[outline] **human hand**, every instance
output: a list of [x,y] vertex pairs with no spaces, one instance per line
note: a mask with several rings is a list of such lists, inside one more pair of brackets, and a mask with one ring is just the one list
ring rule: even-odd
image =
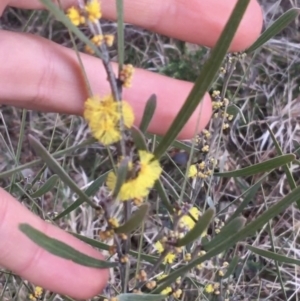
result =
[[[75,53],[71,50],[41,38],[27,34],[0,31],[0,103],[29,109],[81,115],[83,111],[83,104],[87,94]],[[19,223],[26,223],[48,235],[64,242],[86,254],[98,258],[102,257],[97,251],[54,226],[46,223],[30,212],[5,191],[0,189],[0,264],[26,279],[47,289],[81,299],[85,299],[97,294],[103,289],[108,278],[107,271],[84,267],[50,254],[38,247],[18,230]],[[151,0],[125,0],[125,21],[171,37],[211,47],[215,44],[237,0]],[[148,130],[162,135],[168,128],[192,88],[192,83],[177,80],[143,70],[137,69],[132,82],[132,88],[124,90],[123,98],[130,102],[135,112],[136,122],[140,122],[146,101],[152,93],[156,93],[158,101],[156,112]],[[231,46],[231,51],[240,51],[251,45],[259,35],[262,25],[262,12],[256,1],[252,0]],[[100,60],[82,53],[82,57],[94,94],[104,95],[110,92],[104,69]],[[42,8],[38,0],[1,0],[0,5],[0,14],[7,5],[35,9]],[[208,93],[201,104],[201,119],[199,129],[203,129],[209,120],[212,110]],[[179,138],[191,138],[194,132],[199,111],[197,110],[182,131]],[[115,19],[115,1],[101,1],[104,18]],[[76,4],[76,0],[61,0],[65,7]]]

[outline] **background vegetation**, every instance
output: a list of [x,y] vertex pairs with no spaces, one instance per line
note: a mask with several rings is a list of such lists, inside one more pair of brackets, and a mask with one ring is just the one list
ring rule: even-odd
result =
[[[234,57],[237,66],[228,79],[220,73],[211,90],[222,90],[226,84],[225,94],[233,106],[229,107],[235,116],[225,131],[221,129],[220,123],[213,119],[208,128],[212,135],[209,156],[218,160],[218,171],[222,172],[238,170],[278,157],[280,148],[283,154],[294,154],[298,159],[300,147],[299,118],[300,114],[299,81],[299,17],[257,51],[245,57]],[[2,105],[0,115],[0,185],[7,188],[14,180],[13,191],[25,205],[43,218],[50,218],[61,212],[76,200],[76,194],[60,180],[47,192],[38,196],[31,196],[54,174],[41,163],[33,164],[39,158],[29,146],[28,134],[32,134],[52,153],[60,148],[65,149],[74,147],[74,151],[56,158],[75,182],[82,189],[110,168],[106,149],[95,143],[78,149],[78,144],[83,143],[90,135],[85,122],[80,117],[28,111],[26,115],[24,142],[19,146],[22,110]],[[296,205],[292,205],[262,225],[256,233],[222,253],[222,257],[216,256],[205,262],[204,268],[189,275],[184,286],[183,300],[238,300],[298,300],[300,287],[299,268],[300,256],[299,251],[300,211]],[[255,221],[264,212],[292,191],[291,177],[295,186],[299,187],[299,163],[296,159],[288,166],[290,173],[286,172],[286,165],[268,170],[268,174],[261,170],[240,176],[224,177],[214,177],[206,183],[196,198],[196,204],[199,208],[212,207],[216,209],[217,217],[208,233],[213,237],[216,228],[221,227],[236,210],[242,208],[241,214],[248,223]],[[125,34],[125,62],[133,65],[176,78],[192,81],[196,80],[209,53],[208,49],[155,34],[127,24]],[[20,31],[26,26],[26,31],[40,35],[67,47],[72,47],[67,29],[46,12],[33,12],[8,8],[1,19],[0,26],[4,29]],[[147,255],[155,255],[154,240],[157,234],[162,233],[171,225],[166,209],[159,210],[159,197],[154,193],[150,196],[151,212],[142,229],[138,229],[132,236],[132,250]],[[86,205],[82,205],[58,221],[61,228],[98,240],[98,232],[103,226],[103,219]],[[23,281],[15,275],[8,275],[5,270],[0,270],[0,298],[4,300],[26,300],[34,285]],[[170,148],[161,160],[165,175],[177,193],[181,192],[176,183],[183,183],[185,170],[174,154],[178,152],[178,146]],[[293,6],[300,5],[291,1],[270,1],[262,2],[266,27]],[[112,289],[120,287],[120,275],[114,275],[103,295],[110,296]],[[20,170],[13,176],[11,171],[15,171],[15,159],[9,149],[21,149]],[[116,23],[103,22],[103,29],[108,33],[116,33]],[[223,278],[218,274],[224,262],[228,262],[232,270],[224,269],[229,275]],[[67,300],[67,297],[45,293],[44,300]],[[246,245],[273,252],[285,258],[270,256],[255,249],[249,249]],[[195,193],[200,184],[196,182],[187,188],[188,193]],[[117,47],[110,50],[111,59],[116,59]],[[194,160],[203,159],[201,152],[196,151]],[[101,191],[95,195],[94,201],[98,203],[101,199]],[[215,287],[211,293],[207,291],[208,283]],[[83,49],[83,44],[77,40],[78,49]],[[168,194],[172,196],[172,189],[166,187]],[[116,217],[123,218],[116,208]],[[228,57],[223,67],[228,68]],[[144,241],[138,240],[142,232]],[[149,144],[155,139],[151,136]],[[289,262],[286,258],[297,260]]]

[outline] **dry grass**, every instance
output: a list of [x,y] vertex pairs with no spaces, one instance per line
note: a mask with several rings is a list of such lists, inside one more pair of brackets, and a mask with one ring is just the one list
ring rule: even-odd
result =
[[[300,126],[299,122],[300,104],[299,89],[300,49],[299,20],[295,20],[282,34],[275,37],[252,57],[248,57],[239,63],[236,70],[230,80],[226,95],[230,99],[238,87],[240,88],[233,102],[240,107],[248,123],[244,124],[240,118],[236,118],[227,134],[223,134],[220,145],[216,142],[211,148],[220,161],[224,163],[224,169],[232,170],[264,161],[276,155],[276,150],[265,124],[268,123],[284,153],[298,153],[300,136]],[[238,245],[234,251],[240,258],[238,269],[228,283],[232,292],[229,300],[300,300],[300,271],[298,267],[285,264],[278,264],[255,255]],[[160,36],[132,26],[126,26],[126,61],[136,66],[188,80],[194,80],[208,50]],[[88,137],[88,130],[82,119],[78,117],[36,112],[27,112],[26,134],[33,133],[53,152],[62,143],[69,147],[77,145]],[[300,228],[300,211],[296,206],[292,207],[272,221],[257,236],[246,241],[254,246],[269,250],[275,249],[279,254],[298,259],[300,258],[299,234]],[[107,168],[106,153],[98,144],[79,150],[59,159],[72,178],[83,188]],[[290,192],[285,173],[281,169],[271,173],[266,181],[257,192],[242,214],[250,221]],[[237,199],[244,190],[258,180],[259,176],[236,180],[232,179],[212,183],[209,187],[214,204],[220,209],[226,208],[218,218],[225,219],[242,200]],[[18,144],[21,110],[9,107],[1,107],[2,121],[0,127],[0,172],[13,168],[14,161],[5,144],[11,144],[15,150]],[[103,228],[103,220],[95,215],[91,209],[86,206],[82,206],[61,222],[62,228],[95,238],[97,231]],[[26,31],[38,34],[68,47],[72,47],[67,31],[44,12],[36,12]],[[59,212],[76,197],[66,186],[60,185],[51,193],[39,199],[37,204],[43,209],[37,213],[46,216]],[[156,236],[167,223],[164,213],[156,210],[156,203],[153,201],[153,212],[157,213],[148,220],[143,233],[143,249],[145,253],[153,252],[152,242]],[[27,288],[20,285],[24,283],[16,276],[8,277],[3,271],[2,284],[5,289],[4,300],[26,300]],[[0,25],[3,29],[21,30],[28,20],[29,12],[15,9],[8,9],[3,16]],[[290,7],[299,3],[276,1],[264,1],[265,23],[269,24]],[[33,165],[22,171],[23,178],[17,179],[23,188],[34,177],[43,165]],[[167,174],[179,184],[183,180],[178,168],[167,158],[164,164]],[[20,163],[24,164],[37,159],[30,149],[25,138]],[[204,272],[194,276],[194,280],[213,279],[216,272],[208,263]],[[295,165],[291,168],[297,185],[299,185],[299,165]],[[107,22],[104,26],[106,32],[116,32],[115,24]],[[52,174],[47,168],[40,179],[41,184]],[[119,286],[118,275],[112,275],[111,285]],[[286,297],[282,290],[278,276],[278,269],[286,290]],[[8,185],[10,178],[0,182],[4,186]],[[196,201],[200,206],[204,199],[199,196]],[[116,49],[111,49],[111,57],[116,57]],[[216,84],[216,89],[222,85],[222,77]],[[94,200],[101,201],[101,190]],[[191,297],[196,293],[190,288]],[[139,242],[133,239],[133,246]],[[112,290],[110,285],[105,292]],[[23,202],[29,204],[28,199]]]

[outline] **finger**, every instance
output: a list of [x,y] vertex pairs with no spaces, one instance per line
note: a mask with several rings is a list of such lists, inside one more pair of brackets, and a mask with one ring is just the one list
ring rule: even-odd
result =
[[[126,0],[124,4],[125,21],[156,32],[165,35],[192,43],[200,44],[211,47],[216,43],[225,25],[228,20],[237,0],[174,0],[155,0]],[[261,31],[263,19],[261,9],[256,0],[251,0],[240,26],[230,48],[233,51],[240,51],[245,49],[251,45],[257,38]],[[104,17],[113,20],[116,18],[116,1],[106,1],[102,0],[102,4]],[[37,0],[12,0],[11,5],[27,8],[41,8],[41,3]],[[70,0],[64,0],[63,3],[65,7],[76,4],[78,1]]]
[[43,221],[29,211],[4,190],[0,189],[0,265],[19,275],[29,281],[44,288],[61,294],[65,294],[77,299],[88,299],[102,291],[107,282],[108,276],[107,270],[103,270],[85,267],[68,260],[57,257],[41,249],[27,238],[18,228],[19,223],[27,223],[49,236],[60,240],[78,250],[86,254],[95,258],[103,259],[99,252],[67,233],[54,226]]
[[2,13],[5,8],[10,2],[10,0],[4,0],[0,1],[0,17]]
[[[76,55],[72,50],[65,48],[47,40],[35,36],[1,31],[0,36],[0,68],[0,103],[31,109],[81,115],[83,111],[84,101],[87,97],[87,93]],[[149,128],[151,132],[162,135],[168,128],[184,102],[192,87],[192,83],[176,80],[143,70],[136,70],[131,88],[124,91],[124,99],[130,102],[134,110],[136,118],[136,125],[140,124],[146,102],[150,95],[156,93],[158,100],[157,109]],[[105,71],[100,60],[91,56],[82,54],[82,59],[94,94],[105,95],[110,93],[110,89]],[[206,95],[201,105],[195,112],[180,134],[178,139],[187,139],[193,137],[195,133],[198,115],[201,114],[199,130],[203,129],[210,119],[211,113],[210,96]]]

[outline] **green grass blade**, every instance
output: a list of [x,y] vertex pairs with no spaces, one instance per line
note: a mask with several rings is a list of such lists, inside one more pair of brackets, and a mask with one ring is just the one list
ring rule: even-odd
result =
[[[279,267],[279,263],[276,259],[275,262],[276,273],[278,278],[285,300],[288,300],[286,289],[285,281],[284,281],[280,266]],[[270,238],[272,252],[276,253],[276,249],[275,247],[273,231],[272,228],[271,223],[269,220],[267,228]],[[267,209],[267,205],[265,201],[265,203]]]
[[[227,222],[228,223],[229,222],[240,215],[247,206],[254,198],[254,197],[258,190],[261,186],[262,182],[266,179],[269,174],[266,174],[260,178],[257,182],[246,190],[242,195],[237,198],[239,198],[243,197],[244,198],[240,205],[239,205],[235,211],[230,217]],[[235,202],[234,200],[233,203]]]
[[156,109],[157,103],[157,98],[155,94],[152,94],[149,99],[148,99],[144,110],[143,115],[140,126],[139,127],[141,131],[141,132],[145,133],[146,132],[153,117]]
[[[14,159],[15,160],[15,164],[16,168],[19,164],[19,161],[21,156],[21,152],[24,139],[25,127],[27,115],[27,111],[28,110],[24,109],[22,111],[22,118],[20,128],[18,143],[17,148],[16,155]],[[10,182],[9,193],[12,193],[12,189],[14,184],[15,184],[15,175],[14,173]]]
[[81,265],[91,267],[103,269],[117,266],[117,263],[112,262],[108,262],[91,257],[82,253],[62,242],[56,239],[49,237],[43,233],[39,231],[27,224],[20,224],[19,227],[20,231],[26,235],[30,239],[39,246],[50,253],[54,255],[65,259],[70,260]]
[[246,51],[246,53],[250,53],[260,47],[277,34],[279,33],[285,28],[295,19],[296,19],[299,14],[299,9],[293,8],[286,12],[281,16],[268,28],[264,31],[261,35]]
[[170,128],[158,146],[155,150],[156,157],[160,158],[176,138],[190,117],[192,115],[203,98],[206,92],[210,87],[223,62],[223,60],[228,50],[237,29],[250,1],[248,0],[239,0],[236,5],[220,37],[212,51],[210,56],[202,68],[202,71],[200,75],[197,79],[193,88],[183,106],[171,125]]
[[247,248],[254,253],[266,258],[283,263],[289,264],[296,265],[300,266],[300,260],[299,260],[289,257],[277,254],[273,252],[265,250],[248,245],[246,245]]
[[118,55],[119,73],[122,69],[124,64],[124,13],[123,0],[116,0],[117,12],[117,33],[118,51]]
[[166,299],[166,297],[165,295],[143,294],[125,293],[123,294],[119,294],[117,298],[118,300],[119,301],[158,301]]
[[36,191],[30,195],[33,198],[41,197],[42,196],[51,190],[55,186],[57,181],[58,181],[59,177],[55,174],[54,174]]
[[115,229],[115,232],[118,233],[123,233],[128,234],[132,232],[138,228],[141,225],[145,218],[147,214],[149,209],[149,205],[147,204],[142,204],[131,216],[127,222]]
[[[186,151],[190,153],[191,151],[191,143],[190,145],[186,143],[176,140],[169,146],[173,147],[178,148],[178,149]],[[163,138],[162,136],[150,134],[151,133],[147,133],[144,135],[152,141],[154,140],[154,136],[156,138],[157,142],[161,142]],[[200,151],[200,149],[194,146],[194,151]]]
[[[167,191],[169,195],[173,197],[175,200],[179,200],[180,197],[176,190],[181,191],[181,187],[171,176],[166,173],[164,173],[161,177],[161,181],[164,187]],[[188,194],[185,193],[185,197],[188,198],[189,198]]]
[[234,104],[230,104],[227,108],[226,113],[227,113],[234,116],[235,118],[238,115],[240,115],[241,119],[243,123],[243,124],[247,124],[246,118],[245,117],[242,111],[238,106]]
[[171,204],[169,200],[168,195],[165,190],[163,185],[160,179],[155,183],[155,186],[154,186],[157,191],[159,196],[162,203],[170,214],[172,214],[174,213],[174,209]]
[[58,175],[62,182],[63,182],[81,198],[86,202],[92,206],[95,207],[95,205],[89,198],[77,185],[70,177],[62,167],[51,155],[44,147],[40,142],[31,135],[30,134],[28,138],[30,143],[30,144],[34,149],[37,154],[44,160],[48,167]]
[[[41,159],[37,159],[27,163],[11,169],[0,173],[0,179],[3,179],[11,176],[16,173],[21,171],[27,168],[30,168],[39,163],[43,161]],[[93,138],[89,138],[81,143],[56,152],[52,154],[51,154],[54,158],[59,157],[78,149],[82,147],[86,147],[86,146],[91,144],[95,142],[96,140]]]
[[225,279],[231,276],[234,272],[238,263],[239,259],[239,257],[235,256],[230,262],[229,267],[228,265],[227,270],[225,274],[222,278],[223,279]]
[[236,177],[249,176],[264,172],[268,172],[277,168],[283,165],[290,163],[296,159],[294,158],[296,158],[294,154],[286,154],[288,155],[284,155],[273,158],[264,162],[233,171],[220,173],[215,173],[214,176],[221,177]]
[[49,0],[39,0],[52,14],[70,30],[73,34],[77,36],[77,38],[90,47],[95,53],[99,58],[103,58],[101,53],[95,44],[93,44],[85,34],[74,25],[73,25],[69,19],[61,9],[51,1]]
[[192,242],[198,238],[202,235],[204,231],[206,231],[214,216],[215,212],[215,210],[211,208],[209,208],[199,219],[198,221],[192,229],[182,238],[177,241],[176,246],[180,247],[188,244]]
[[[105,173],[97,178],[84,192],[89,197],[94,195],[98,191],[100,186],[104,183],[107,177],[109,171]],[[53,219],[53,220],[57,220],[65,216],[77,208],[82,204],[84,203],[84,199],[80,197],[79,196],[76,201],[69,206],[62,212]]]
[[153,290],[153,293],[159,293],[168,286],[179,277],[183,275],[199,264],[219,254],[233,245],[238,242],[243,240],[250,235],[252,235],[258,230],[262,227],[270,220],[275,217],[292,204],[300,199],[300,187],[298,187],[277,203],[271,207],[255,220],[251,222],[238,232],[230,236],[221,243],[214,248],[210,250],[204,255],[197,258],[191,262],[184,266],[179,268],[173,272],[163,279],[163,283],[158,287]]
[[[292,174],[289,169],[289,167],[288,165],[284,165],[283,168],[286,174],[287,178],[289,184],[291,189],[295,189],[297,186]],[[275,147],[278,154],[279,155],[283,155],[283,152],[272,130],[266,122],[266,124],[267,128],[270,134],[270,135]],[[296,205],[298,205],[298,207],[300,207],[300,203]]]

